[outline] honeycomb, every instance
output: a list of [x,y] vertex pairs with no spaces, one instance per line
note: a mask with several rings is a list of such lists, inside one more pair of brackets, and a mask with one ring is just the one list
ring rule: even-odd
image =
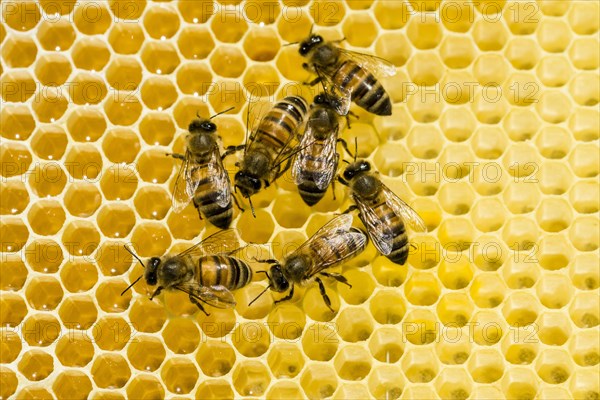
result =
[[[222,398],[313,399],[596,399],[600,398],[599,269],[599,3],[595,1],[429,0],[249,0],[143,1],[3,0],[0,26],[2,90],[1,141],[0,397],[20,399]],[[345,47],[386,58],[397,67],[397,76],[382,80],[394,103],[392,117],[376,117],[354,107],[358,117],[341,136],[351,142],[357,137],[359,153],[374,163],[384,182],[422,214],[429,232],[411,234],[412,250],[406,267],[392,264],[370,245],[365,252],[342,268],[353,289],[326,281],[334,312],[327,310],[315,286],[297,292],[292,301],[273,306],[276,295],[266,294],[250,308],[246,304],[267,285],[260,273],[247,288],[235,292],[238,308],[201,314],[184,296],[169,292],[150,302],[150,288],[141,283],[121,297],[120,293],[143,270],[122,247],[131,242],[142,258],[180,251],[213,231],[191,206],[179,214],[172,213],[170,198],[179,163],[163,153],[183,150],[185,129],[197,112],[206,117],[233,105],[235,109],[216,118],[224,146],[243,143],[249,92],[273,99],[299,92],[310,100],[317,90],[297,84],[309,80],[296,47],[284,45],[301,40],[313,27],[330,40],[346,37]],[[340,184],[312,209],[302,203],[289,174],[254,199],[257,217],[236,211],[234,225],[245,242],[257,243],[280,259],[351,202]]]

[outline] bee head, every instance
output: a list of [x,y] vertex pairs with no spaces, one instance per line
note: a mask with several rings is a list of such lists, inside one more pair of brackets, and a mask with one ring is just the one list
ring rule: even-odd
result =
[[347,166],[343,174],[345,180],[352,180],[356,176],[362,173],[370,171],[371,167],[369,162],[365,160],[359,160]]
[[235,175],[234,179],[236,188],[238,188],[243,196],[246,198],[259,191],[261,187],[261,180],[243,171],[238,171]]
[[208,132],[209,133],[215,132],[217,128],[215,124],[214,123],[207,120],[198,119],[194,119],[190,124],[188,128],[189,132],[192,133]]
[[153,286],[157,284],[158,278],[157,274],[158,268],[161,263],[161,259],[157,257],[152,257],[149,261],[148,265],[144,272],[144,276],[147,284]]
[[316,46],[324,42],[323,38],[319,35],[315,35],[313,34],[307,39],[300,43],[299,53],[303,56],[305,56]]
[[273,291],[278,292],[286,292],[289,288],[289,283],[285,277],[283,273],[282,269],[280,265],[277,264],[270,267],[270,284]]

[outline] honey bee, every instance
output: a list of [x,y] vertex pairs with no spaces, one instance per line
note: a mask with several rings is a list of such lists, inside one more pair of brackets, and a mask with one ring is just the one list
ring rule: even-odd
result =
[[327,189],[332,182],[338,167],[339,155],[336,150],[336,145],[339,140],[348,152],[346,141],[338,137],[341,116],[337,112],[335,108],[338,100],[330,97],[324,93],[316,95],[307,117],[306,127],[299,145],[299,150],[295,158],[292,168],[292,175],[302,198],[307,205],[312,206],[322,199]]
[[183,161],[176,180],[173,197],[173,208],[177,213],[188,205],[192,199],[201,219],[203,214],[213,225],[223,229],[229,228],[233,216],[232,197],[230,179],[223,165],[219,149],[216,124],[209,120],[232,109],[232,107],[207,119],[199,117],[191,122],[188,129],[189,133],[186,138],[186,150],[185,155],[177,154],[167,154]]
[[228,229],[217,232],[175,256],[151,257],[147,265],[131,250],[125,245],[125,249],[136,258],[144,268],[144,274],[138,278],[123,291],[121,296],[132,287],[143,277],[148,285],[152,286],[159,285],[151,296],[150,301],[164,290],[177,290],[188,294],[190,301],[198,307],[204,314],[209,315],[203,307],[202,302],[217,308],[234,308],[236,303],[231,292],[250,284],[253,274],[249,264],[231,255],[238,251],[238,242],[235,230]]
[[407,221],[416,231],[427,231],[424,221],[417,213],[386,186],[371,169],[370,163],[365,160],[355,161],[347,166],[343,173],[343,178],[338,176],[338,182],[350,187],[352,198],[356,204],[350,207],[347,212],[358,209],[360,218],[367,229],[369,236],[378,250],[393,262],[402,265],[406,262],[409,251],[409,244],[404,222]]
[[392,114],[392,104],[389,96],[375,75],[385,77],[394,76],[396,72],[395,66],[388,61],[378,57],[361,53],[350,51],[336,45],[341,41],[325,41],[321,35],[312,34],[312,28],[309,37],[300,43],[299,53],[309,61],[302,66],[308,71],[316,74],[317,78],[309,84],[312,85],[321,82],[328,93],[343,100],[339,103],[339,111],[343,116],[348,113],[351,101],[373,114],[386,116]]
[[[235,187],[244,197],[249,199],[251,208],[253,209],[250,197],[260,191],[263,187],[267,187],[285,172],[289,167],[294,149],[290,144],[295,135],[297,130],[304,122],[308,109],[308,104],[302,97],[294,96],[288,96],[276,103],[260,121],[247,142],[241,162],[237,164],[239,169],[234,178]],[[282,163],[287,160],[289,162],[282,168]]]
[[328,308],[332,311],[330,299],[327,294],[320,276],[332,278],[351,287],[345,278],[340,274],[326,271],[327,269],[341,264],[350,258],[357,255],[365,249],[368,239],[364,232],[357,228],[352,227],[352,216],[348,214],[342,214],[333,219],[321,228],[308,240],[294,252],[285,258],[284,262],[280,263],[275,259],[261,260],[256,261],[272,264],[269,271],[258,271],[266,274],[270,284],[248,305],[250,305],[269,289],[279,293],[290,291],[285,297],[275,302],[277,303],[291,299],[294,293],[294,285],[306,286],[314,280],[318,283],[321,295]]

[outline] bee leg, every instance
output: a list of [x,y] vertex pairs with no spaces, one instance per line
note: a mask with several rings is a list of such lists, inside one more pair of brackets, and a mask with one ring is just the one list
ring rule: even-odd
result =
[[211,315],[210,314],[206,312],[206,311],[202,305],[196,298],[191,295],[190,294],[189,298],[191,302],[195,305],[207,316]]
[[338,44],[346,40],[346,37],[342,37],[344,38],[338,40],[332,41],[331,42],[335,44]]
[[184,161],[185,161],[185,155],[180,154],[176,153],[166,153],[166,156],[170,156],[176,159],[178,159]]
[[238,146],[228,146],[225,150],[221,157],[222,161],[223,160],[230,155],[245,148],[245,145],[240,145]]
[[[253,258],[253,260],[260,263],[277,264],[278,262],[277,260],[273,259],[261,259]],[[263,272],[267,273],[264,271],[257,271],[259,272]]]
[[332,180],[331,184],[332,188],[333,199],[334,201],[336,200],[335,187],[335,180]]
[[[354,154],[350,151],[347,143],[344,139],[340,138],[337,141],[342,144],[342,146],[344,149],[348,154],[351,158],[354,158]],[[349,128],[349,125],[348,126]]]
[[349,186],[349,183],[341,177],[338,174],[337,179],[337,181],[344,185],[345,186]]
[[240,212],[244,212],[245,210],[245,209],[241,207],[236,196],[234,194],[232,197],[234,201],[235,204],[240,211]]
[[309,82],[303,82],[303,85],[310,86],[314,86],[322,81],[322,78],[320,77],[318,77],[313,80]]
[[153,300],[153,298],[159,295],[163,289],[163,287],[161,286],[159,286],[150,297],[150,300]]
[[341,213],[343,214],[347,214],[354,211],[358,209],[358,206],[354,205],[351,206],[343,212]]
[[331,306],[331,302],[329,297],[326,293],[325,287],[322,281],[318,276],[315,280],[318,283],[319,287],[320,293],[322,296],[325,303],[329,309],[333,312],[335,312]]
[[294,288],[293,284],[292,286],[289,293],[284,297],[278,300],[274,301],[275,304],[286,301],[291,300],[294,294]]
[[321,272],[320,274],[327,277],[335,279],[337,281],[346,285],[350,288],[352,288],[352,286],[343,275],[337,273],[333,273]]
[[263,183],[265,187],[266,188],[270,186],[270,182],[269,181],[265,179],[263,182]]

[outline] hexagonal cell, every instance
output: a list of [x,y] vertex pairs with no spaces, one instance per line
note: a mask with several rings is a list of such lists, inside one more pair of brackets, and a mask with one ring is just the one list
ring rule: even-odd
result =
[[108,41],[115,52],[119,54],[128,55],[137,53],[145,39],[144,32],[139,24],[135,24],[126,22],[115,22],[108,35]]
[[540,273],[536,265],[526,257],[515,255],[515,257],[509,259],[503,269],[504,280],[509,288],[514,289],[524,289],[533,287],[539,278]]
[[537,335],[542,343],[553,346],[560,346],[566,343],[571,335],[571,325],[569,320],[564,314],[556,312],[551,313],[549,312],[545,312],[537,319],[537,324],[539,328]]
[[97,220],[98,226],[104,235],[110,238],[122,238],[127,236],[135,224],[135,214],[128,206],[124,205],[113,204],[102,207],[97,215]]
[[269,312],[267,321],[269,328],[274,335],[279,338],[289,340],[293,340],[298,338],[302,335],[306,322],[306,317],[304,312],[299,308],[290,304],[282,304],[275,307],[273,310]]
[[97,309],[91,297],[87,295],[73,295],[64,299],[59,309],[59,315],[64,325],[73,329],[87,329],[97,320]]
[[408,22],[407,31],[407,35],[412,44],[418,49],[424,50],[436,48],[442,38],[442,34],[439,23],[433,18],[433,15],[427,14],[418,19],[413,18]]
[[462,399],[467,399],[470,395],[472,390],[472,386],[468,376],[464,369],[456,367],[450,367],[441,371],[435,382],[436,391],[441,398]]
[[473,47],[471,39],[467,37],[451,36],[447,36],[443,41],[440,50],[440,54],[443,61],[449,68],[459,69],[468,67],[473,61],[475,57],[475,48]]
[[19,31],[28,31],[34,28],[41,19],[41,14],[37,3],[30,0],[21,0],[10,4],[10,6],[4,5],[3,8],[4,15],[3,19],[6,24],[13,29]]
[[58,243],[52,240],[46,239],[36,239],[28,245],[25,251],[25,259],[30,267],[37,272],[48,273],[52,273],[57,272],[64,259],[62,250]]
[[38,101],[32,103],[32,109],[37,116],[40,122],[54,122],[62,117],[68,106],[68,100],[62,93],[60,89],[56,89],[48,86],[44,91],[42,91],[38,97]]
[[133,367],[139,370],[151,372],[157,370],[164,360],[166,353],[163,345],[159,339],[148,335],[137,336],[127,347],[127,357]]
[[206,340],[200,347],[196,355],[197,362],[204,374],[211,377],[217,377],[225,375],[233,368],[236,360],[236,356],[234,351],[230,344],[214,340]]
[[13,68],[26,67],[30,66],[35,61],[37,54],[37,47],[31,36],[21,35],[11,35],[3,44],[1,52],[3,58],[6,63],[6,65]]
[[17,388],[18,384],[18,380],[15,372],[9,368],[0,365],[0,382],[2,383],[0,391],[0,397],[7,398],[14,394]]
[[269,347],[269,333],[266,327],[262,324],[254,322],[247,322],[239,325],[232,333],[232,343],[241,354],[247,357],[259,357],[267,351]]
[[75,108],[69,115],[67,122],[67,127],[72,138],[78,142],[94,142],[100,138],[106,129],[107,125],[104,115],[99,110],[86,107],[82,108]]
[[180,26],[179,17],[176,11],[169,7],[160,6],[155,6],[147,9],[143,19],[143,23],[146,31],[152,39],[163,39],[170,38],[176,34]]
[[306,367],[300,379],[300,383],[306,395],[310,398],[325,398],[331,396],[335,391],[338,384],[335,372],[331,366],[324,364],[325,365],[314,364]]
[[233,384],[237,392],[243,396],[261,396],[266,390],[270,382],[270,375],[266,366],[262,362],[256,361],[244,361],[236,364],[232,377]]
[[33,75],[28,70],[16,70],[14,71],[10,71],[3,75],[3,84],[1,93],[3,102],[17,102],[21,103],[25,102],[36,93],[36,86]]
[[270,351],[268,357],[268,364],[273,374],[277,379],[292,378],[299,374],[304,365],[304,359],[302,354],[297,345],[289,343],[280,343],[273,346]]
[[163,152],[156,150],[150,150],[143,153],[139,156],[137,161],[138,165],[137,166],[140,177],[146,182],[157,183],[163,183],[168,180],[173,170],[172,166],[172,162],[169,157],[165,157],[164,150]]
[[481,51],[497,51],[502,49],[508,40],[508,34],[503,24],[491,19],[484,18],[475,22],[473,29],[473,39]]
[[468,371],[475,382],[488,384],[497,381],[503,376],[504,370],[504,363],[501,354],[499,354],[497,350],[487,349],[483,349],[473,353],[468,364]]
[[239,41],[247,30],[248,26],[245,18],[240,18],[239,13],[225,12],[216,14],[211,23],[211,31],[219,41],[227,43],[235,43]]
[[371,313],[375,320],[381,324],[396,324],[402,320],[406,311],[406,307],[403,298],[398,294],[395,291],[381,290],[370,299],[370,307]]
[[38,310],[48,311],[56,308],[62,299],[63,295],[63,291],[59,281],[55,278],[50,276],[37,276],[32,279],[27,286],[25,294],[29,304],[35,309]]
[[499,123],[508,111],[508,103],[505,96],[502,96],[502,88],[494,85],[484,86],[484,90],[476,95],[472,103],[471,107],[478,121],[485,124],[494,124]]
[[570,272],[571,279],[576,287],[582,290],[595,290],[599,285],[600,280],[599,276],[600,272],[595,267],[598,261],[598,256],[590,253],[585,254],[580,254],[576,256],[572,265]]
[[121,91],[119,91],[113,96],[108,97],[104,104],[104,110],[109,120],[116,125],[129,126],[136,122],[140,116],[142,110],[142,106],[137,98],[134,94]]
[[145,297],[137,298],[131,306],[129,312],[129,318],[135,329],[141,332],[153,333],[159,331],[166,321],[167,317],[164,307],[152,301]]
[[52,395],[49,391],[42,387],[38,386],[31,385],[22,389],[17,395],[16,400],[23,400],[36,399],[42,400],[53,399]]
[[569,87],[569,91],[573,99],[579,104],[585,106],[595,106],[600,100],[600,90],[598,82],[598,74],[590,73],[580,73],[572,80]]
[[245,59],[242,53],[236,47],[230,46],[219,46],[213,53],[210,59],[211,66],[216,73],[222,77],[235,78],[239,77],[244,71],[246,67]]
[[5,138],[15,140],[25,140],[29,137],[36,127],[36,126],[31,110],[25,105],[17,105],[19,104],[11,105],[5,104],[0,111],[0,122],[3,126],[3,129],[0,135]]
[[171,319],[163,331],[162,334],[165,343],[169,349],[178,354],[187,354],[192,352],[197,348],[200,338],[200,333],[195,323],[191,320],[179,318],[177,319]]
[[22,339],[17,333],[12,330],[8,329],[2,329],[0,332],[0,350],[2,350],[0,353],[0,361],[3,363],[11,363],[16,360],[20,353],[22,349]]
[[40,313],[32,314],[24,321],[22,328],[23,328],[22,335],[24,340],[31,346],[36,346],[45,347],[51,345],[60,335],[61,327],[59,321],[53,316]]
[[29,350],[22,355],[19,361],[18,366],[19,372],[25,376],[29,381],[38,381],[43,380],[49,376],[54,370],[54,361],[52,355],[40,350]]
[[[123,349],[133,339],[131,324],[123,318],[114,316],[105,316],[98,321],[94,326],[92,333],[95,342],[101,350],[116,351]],[[101,308],[105,309],[106,307],[100,304]],[[112,332],[112,334],[107,334],[107,332]]]
[[72,221],[66,225],[62,235],[62,242],[70,254],[78,256],[87,256],[93,253],[99,244],[100,236],[94,225],[87,221]]
[[208,317],[203,313],[197,313],[196,319],[202,330],[205,335],[212,338],[221,338],[231,332],[236,325],[236,316],[233,310],[229,309],[214,309]]
[[570,59],[576,68],[586,70],[592,70],[598,68],[600,57],[600,52],[597,45],[598,41],[593,38],[577,38],[572,43],[569,52]]
[[126,390],[128,398],[134,398],[142,400],[148,400],[165,397],[165,391],[159,379],[153,375],[149,374],[137,374],[127,386]]
[[230,384],[226,380],[220,379],[203,379],[198,388],[196,392],[196,400],[205,399],[209,400],[230,399],[234,399],[234,393],[232,388]]
[[31,141],[31,145],[32,149],[37,156],[49,160],[57,160],[61,158],[64,153],[68,139],[63,129],[55,125],[48,125],[44,126],[39,126]]
[[167,388],[170,392],[180,394],[188,394],[195,386],[199,376],[198,370],[194,364],[186,358],[176,357],[168,360],[161,369],[161,377]]
[[38,58],[35,67],[36,76],[43,85],[50,86],[59,86],[65,83],[71,73],[72,68],[68,58],[61,54],[47,54]]
[[577,144],[569,156],[569,162],[575,175],[582,178],[589,178],[596,177],[599,172],[600,156],[598,156],[599,149],[597,145],[591,144]]
[[538,64],[536,71],[537,76],[543,84],[549,87],[560,87],[566,84],[570,79],[573,74],[573,71],[568,62],[564,57],[557,55],[556,56],[550,55],[551,56],[544,57]]
[[40,200],[42,201],[35,202],[28,212],[28,220],[33,231],[38,234],[47,236],[56,234],[62,227],[65,221],[65,213],[59,202],[51,200]]
[[[272,97],[280,84],[279,76],[274,68],[268,65],[258,64],[260,65],[253,65],[248,67],[244,74],[243,83],[246,90],[254,96],[261,96],[259,97],[267,96]],[[215,104],[214,98],[211,103]],[[215,109],[219,109],[216,106]]]
[[322,361],[328,361],[333,358],[337,351],[339,340],[335,330],[327,323],[314,323],[306,328],[302,340],[302,347],[304,352],[311,360]]
[[101,71],[110,59],[110,52],[104,41],[99,38],[91,37],[84,37],[79,39],[73,48],[71,54],[74,65],[78,68],[93,71]]
[[84,367],[91,361],[94,355],[94,347],[87,333],[82,331],[72,331],[69,336],[66,335],[61,337],[58,341],[55,350],[56,356],[62,365],[68,367]]
[[538,42],[543,49],[551,53],[563,53],[568,46],[571,40],[572,35],[567,23],[557,19],[545,19],[540,25],[537,31],[537,36]]
[[416,347],[406,352],[401,362],[402,368],[408,380],[414,383],[426,383],[432,381],[437,375],[439,368],[439,364],[435,355],[432,349]]
[[556,162],[545,162],[540,167],[537,176],[542,193],[558,195],[565,193],[572,185],[573,177],[572,173],[564,163]]
[[254,61],[269,61],[275,58],[280,49],[280,43],[275,31],[271,28],[262,28],[258,29],[252,29],[246,36],[243,44],[245,53]]
[[[411,81],[417,85],[426,86],[434,85],[439,82],[442,76],[444,69],[439,57],[432,53],[415,53],[409,60],[407,67],[408,67],[408,71]],[[420,99],[425,97],[424,92],[417,96]],[[415,97],[416,94],[412,96]]]
[[597,326],[599,322],[598,296],[589,292],[584,292],[576,295],[571,304],[569,310],[570,317],[577,326],[581,328],[589,328]]
[[91,368],[91,374],[97,386],[101,388],[120,388],[125,386],[129,380],[131,372],[125,358],[118,354],[114,353],[104,353],[95,358]]
[[539,376],[546,382],[552,384],[557,384],[564,383],[569,378],[573,371],[572,361],[568,353],[563,350],[553,349],[549,349],[546,351],[542,352],[538,358],[536,365],[536,369]]
[[360,308],[345,308],[339,315],[337,319],[338,333],[343,340],[347,342],[355,342],[367,340],[373,331],[374,325],[372,317],[364,310]]
[[18,291],[23,287],[28,275],[28,270],[23,260],[18,255],[5,255],[5,258],[0,265],[0,290],[7,291]]
[[574,361],[579,365],[584,367],[597,365],[600,361],[599,338],[598,332],[592,331],[582,331],[584,332],[579,332],[572,336],[570,340],[569,349]]
[[32,161],[32,157],[27,147],[26,147],[19,143],[3,143],[0,147],[0,161],[2,166],[0,170],[0,175],[7,178],[24,174],[28,169]]
[[147,80],[142,84],[141,91],[141,96],[142,100],[147,107],[153,110],[160,110],[167,109],[177,100],[177,93],[174,84],[169,79],[153,77]]
[[516,251],[527,251],[535,248],[535,243],[537,243],[539,236],[537,225],[531,219],[524,217],[515,217],[507,222],[503,230],[502,235],[503,241],[512,249]]
[[504,303],[502,311],[507,323],[513,326],[523,326],[528,325],[534,322],[538,315],[539,304],[536,298],[528,294],[515,292],[508,297]]
[[107,31],[112,21],[111,15],[105,5],[101,3],[90,7],[77,4],[74,10],[73,21],[78,30],[85,35],[100,35]]
[[571,242],[575,247],[577,249],[581,251],[593,251],[598,249],[600,240],[597,230],[599,223],[597,218],[583,217],[575,220],[569,232],[569,238]]
[[90,378],[85,373],[75,370],[63,371],[56,377],[52,387],[54,392],[58,398],[71,398],[74,400],[84,400],[88,398],[88,394],[92,391],[92,384]]
[[477,306],[483,308],[492,308],[496,307],[503,302],[507,288],[497,274],[489,272],[491,273],[480,274],[476,276],[471,285],[470,290],[471,297]]
[[3,239],[0,243],[0,250],[3,252],[16,252],[23,248],[29,237],[29,231],[20,218],[16,217],[10,217],[12,218],[4,217],[0,223],[0,232],[2,235]]
[[[177,72],[177,85],[183,93],[197,96],[200,95],[205,95],[210,88],[211,90],[211,94],[220,87],[214,83],[211,72],[208,67],[204,62],[192,62],[184,64]],[[166,132],[159,134],[163,137],[168,137],[171,130],[166,127]],[[168,123],[163,119],[158,122],[164,124]],[[173,133],[171,133],[170,137],[172,140]]]
[[146,68],[151,73],[161,75],[167,75],[173,72],[179,64],[180,60],[176,50],[172,44],[168,42],[158,41],[146,41],[142,48],[140,57]]
[[420,305],[432,305],[438,300],[441,289],[439,286],[439,282],[432,274],[423,272],[424,273],[415,273],[408,279],[404,287],[404,290],[407,300],[413,304]]
[[120,90],[135,90],[139,87],[142,77],[142,68],[137,59],[130,57],[116,57],[109,64],[106,71],[106,79],[108,84],[115,89]]
[[571,203],[575,209],[577,211],[584,214],[593,213],[599,210],[599,205],[598,199],[600,195],[598,186],[591,182],[580,181],[575,183],[572,187],[570,193],[570,199]]
[[407,313],[402,323],[404,339],[413,344],[418,345],[428,344],[435,341],[439,333],[437,326],[438,322],[436,316],[431,312],[427,310],[421,310],[417,309]]
[[193,60],[206,58],[214,48],[215,44],[210,32],[206,27],[202,26],[192,25],[193,26],[188,26],[179,32],[178,39],[178,46],[181,53],[186,59],[193,59]]
[[15,181],[0,182],[0,215],[17,215],[24,211],[29,203],[30,197],[23,182],[20,182],[15,180]]
[[138,181],[134,167],[125,165],[115,165],[104,172],[100,181],[100,186],[106,200],[125,200],[130,198],[134,193],[137,187]]
[[466,33],[471,27],[474,20],[475,10],[468,2],[442,2],[440,9],[440,13],[441,21],[448,30],[459,33]]

